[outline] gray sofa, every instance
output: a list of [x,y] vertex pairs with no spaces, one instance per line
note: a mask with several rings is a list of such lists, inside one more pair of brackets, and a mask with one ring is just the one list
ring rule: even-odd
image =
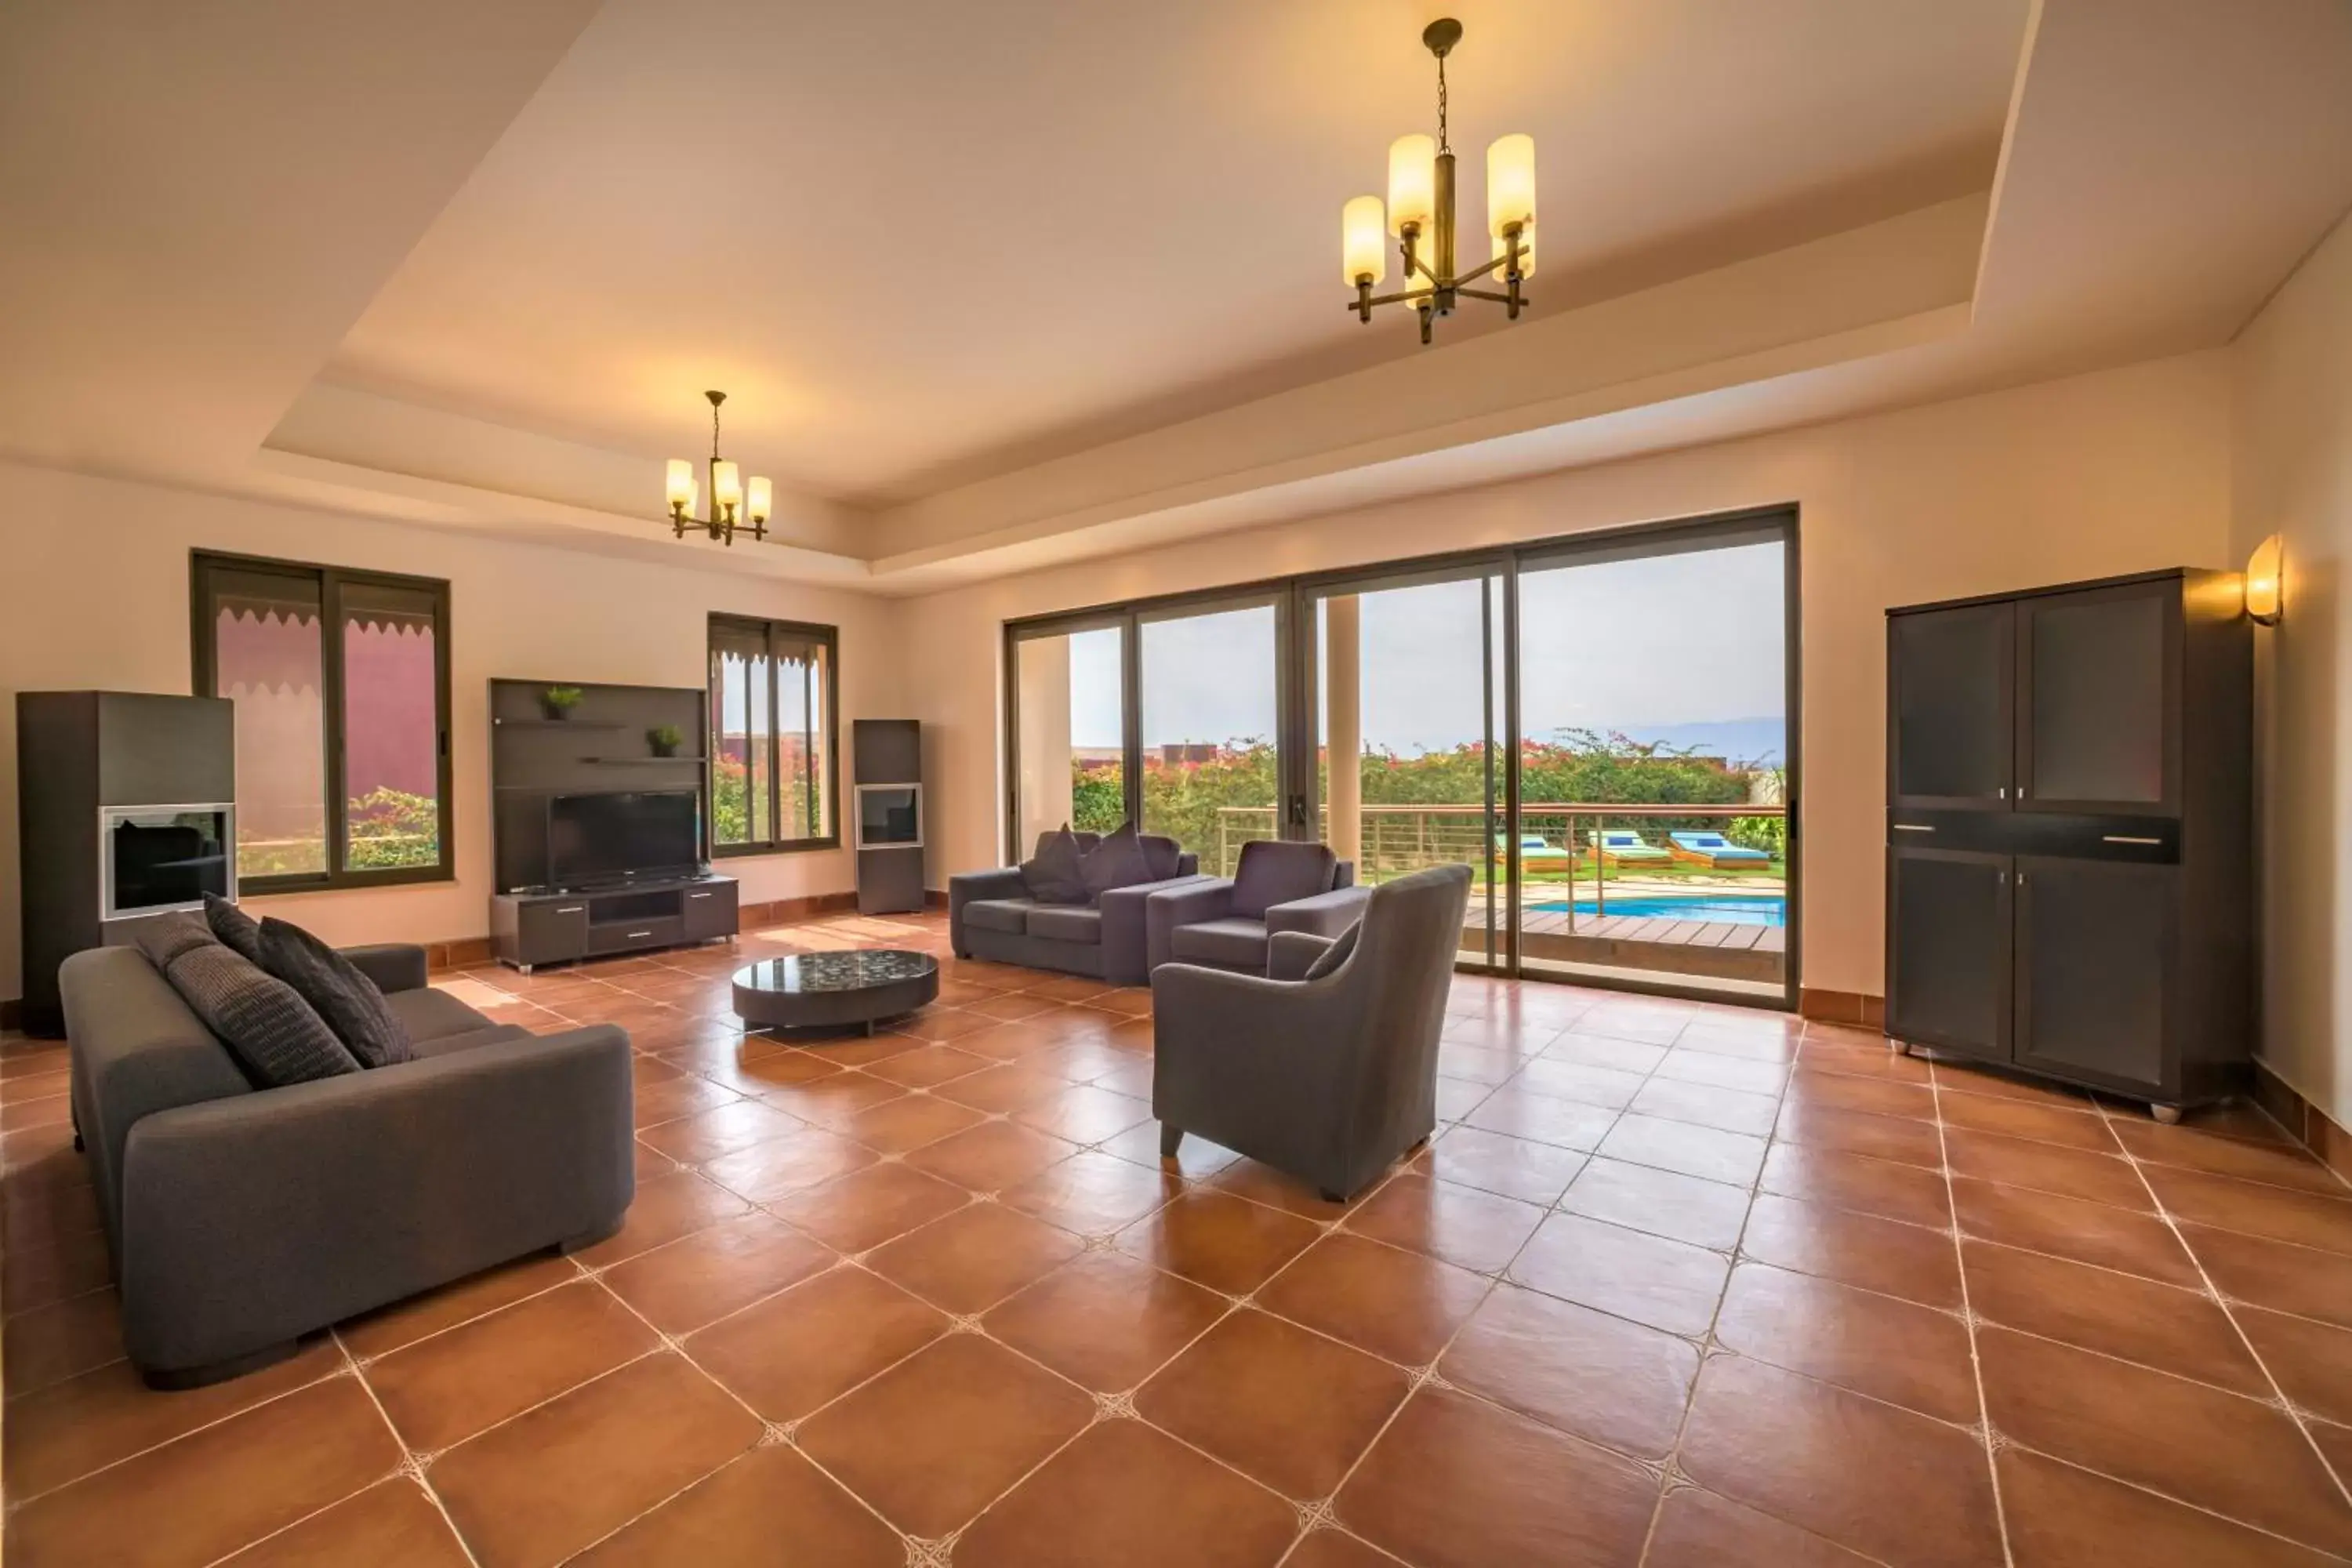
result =
[[[1041,903],[1031,898],[1018,867],[958,875],[950,878],[950,944],[957,956],[1092,976],[1115,984],[1142,984],[1149,979],[1147,908],[1152,895],[1198,882],[1197,858],[1167,838],[1146,837],[1148,850],[1173,860],[1178,871],[1174,878],[1105,891],[1093,905]],[[1098,835],[1074,834],[1083,849],[1095,847]]]
[[1335,939],[1360,917],[1369,890],[1354,886],[1354,867],[1324,844],[1262,839],[1243,845],[1233,879],[1211,879],[1154,895],[1148,909],[1147,957],[1152,972],[1167,963],[1192,963],[1263,975],[1268,973],[1271,937],[1288,931]]
[[1438,1042],[1471,883],[1467,867],[1442,865],[1370,889],[1360,923],[1336,942],[1289,931],[1274,938],[1277,966],[1304,974],[1310,961],[1327,956],[1337,963],[1320,977],[1293,980],[1247,976],[1181,963],[1153,972],[1155,1035],[1153,1110],[1161,1125],[1163,1154],[1175,1154],[1185,1133],[1195,1133],[1299,1178],[1335,1202],[1360,1191],[1433,1130]]
[[120,1292],[126,1353],[152,1385],[191,1386],[247,1372],[293,1352],[297,1336],[536,1250],[597,1240],[618,1227],[634,1195],[631,1047],[622,1029],[602,1025],[541,1037],[492,1021],[427,983],[424,950],[402,946],[347,950],[413,1037],[415,1061],[260,1090],[139,949],[110,946],[72,954],[59,968],[75,1121],[93,1176]]

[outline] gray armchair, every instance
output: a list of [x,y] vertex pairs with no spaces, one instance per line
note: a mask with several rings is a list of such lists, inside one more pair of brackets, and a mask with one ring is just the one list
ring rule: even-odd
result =
[[[950,948],[957,956],[1087,975],[1116,984],[1142,984],[1147,979],[1147,901],[1156,893],[1198,881],[1196,858],[1168,838],[1147,836],[1141,840],[1148,858],[1173,872],[1163,879],[1105,891],[1093,904],[1043,904],[1031,898],[1019,868],[959,874],[950,878]],[[1075,834],[1082,848],[1092,848],[1100,839],[1096,833]]]
[[229,1053],[138,948],[105,946],[69,956],[58,973],[69,1042],[71,1095],[121,1293],[126,1354],[152,1385],[184,1387],[236,1375],[292,1352],[299,1335],[544,1247],[583,1246],[617,1229],[634,1196],[631,1048],[625,1033],[608,1024],[541,1036],[493,1021],[426,982],[422,948],[352,949],[346,954],[376,983],[414,1043],[415,1060],[288,1086],[256,1089]]
[[1306,979],[1276,980],[1173,963],[1153,973],[1155,1037],[1153,1110],[1160,1123],[1162,1153],[1173,1155],[1186,1131],[1198,1134],[1303,1180],[1334,1201],[1357,1194],[1433,1130],[1438,1042],[1470,888],[1468,868],[1441,865],[1370,889],[1360,922],[1335,942],[1293,931],[1271,939],[1276,963],[1286,968],[1305,963]]
[[1270,942],[1275,933],[1294,931],[1334,940],[1360,919],[1369,889],[1355,887],[1353,862],[1339,859],[1328,845],[1264,839],[1244,844],[1233,879],[1207,879],[1152,895],[1148,914],[1149,963],[1153,971],[1169,963],[1198,964],[1263,975],[1269,973]]

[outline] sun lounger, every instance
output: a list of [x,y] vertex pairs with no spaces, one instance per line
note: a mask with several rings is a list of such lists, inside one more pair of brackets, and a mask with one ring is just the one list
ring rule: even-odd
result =
[[[1540,834],[1523,834],[1520,837],[1519,858],[1523,867],[1538,869],[1549,865],[1561,865],[1574,862],[1578,858],[1574,852],[1552,846]],[[1508,835],[1496,835],[1496,847],[1498,858],[1507,853]]]
[[1669,851],[1649,844],[1634,830],[1603,830],[1598,834],[1598,851],[1602,861],[1609,865],[1635,865],[1665,863],[1674,858]]
[[1673,859],[1697,864],[1715,869],[1759,869],[1769,867],[1771,857],[1762,850],[1733,844],[1717,831],[1676,831],[1669,834]]

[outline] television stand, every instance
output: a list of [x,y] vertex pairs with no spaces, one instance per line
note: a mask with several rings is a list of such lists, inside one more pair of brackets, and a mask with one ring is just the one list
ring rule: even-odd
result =
[[587,892],[519,891],[493,896],[491,914],[493,951],[498,961],[530,974],[540,965],[653,951],[735,938],[739,931],[738,884],[734,879],[721,875],[639,881]]

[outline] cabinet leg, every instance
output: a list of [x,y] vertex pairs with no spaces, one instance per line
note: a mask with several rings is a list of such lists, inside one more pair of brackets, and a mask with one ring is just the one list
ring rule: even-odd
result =
[[2150,1113],[2154,1120],[2162,1124],[2172,1125],[2180,1122],[2182,1112],[2180,1106],[2151,1103]]
[[1894,1054],[1899,1056],[1909,1056],[1910,1047],[1906,1041],[1888,1036],[1887,1042],[1889,1050]]

